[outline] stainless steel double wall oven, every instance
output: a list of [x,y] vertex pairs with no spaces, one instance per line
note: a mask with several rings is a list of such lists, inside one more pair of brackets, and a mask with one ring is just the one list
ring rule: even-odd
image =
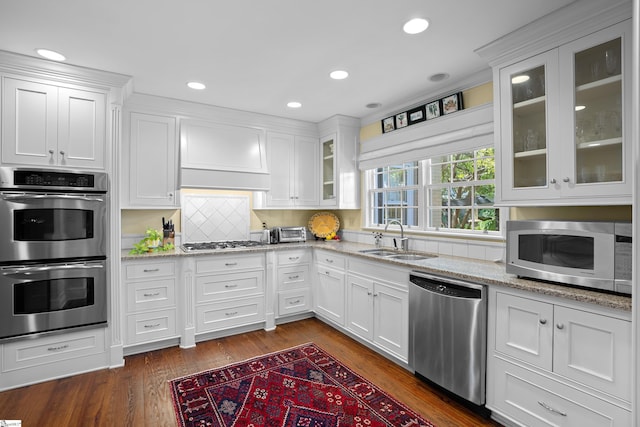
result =
[[4,341],[62,331],[71,328],[91,327],[107,324],[106,226],[108,177],[106,173],[0,167],[0,340]]

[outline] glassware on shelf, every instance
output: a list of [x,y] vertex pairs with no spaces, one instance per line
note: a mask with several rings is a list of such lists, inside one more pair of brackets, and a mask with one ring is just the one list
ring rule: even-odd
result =
[[617,64],[618,60],[616,51],[613,49],[607,49],[605,52],[605,63],[606,71],[609,76],[616,74],[617,68]]

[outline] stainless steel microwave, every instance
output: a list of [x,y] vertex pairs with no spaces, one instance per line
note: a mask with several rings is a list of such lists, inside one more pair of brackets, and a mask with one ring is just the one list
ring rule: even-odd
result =
[[506,272],[522,277],[538,279],[599,290],[628,294],[632,294],[632,228],[630,222],[564,221],[517,220],[519,221],[507,221],[507,245]]

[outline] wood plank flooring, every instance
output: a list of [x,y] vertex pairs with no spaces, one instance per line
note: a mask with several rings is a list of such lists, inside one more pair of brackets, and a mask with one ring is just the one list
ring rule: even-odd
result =
[[462,426],[499,426],[495,422],[480,417],[419,380],[409,372],[338,331],[315,319],[307,319],[278,326],[274,332],[259,331],[198,343],[195,348],[183,349],[176,347],[126,357],[125,368],[107,369],[63,379],[46,382],[0,393],[0,419],[21,419],[24,426],[155,426],[177,426],[167,380],[217,367],[313,341],[356,372],[368,379],[439,427]]

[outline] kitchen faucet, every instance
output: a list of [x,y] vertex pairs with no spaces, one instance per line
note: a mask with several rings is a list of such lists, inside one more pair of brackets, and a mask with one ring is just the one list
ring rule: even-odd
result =
[[[408,238],[404,238],[404,232],[402,223],[397,220],[393,219],[388,221],[385,227],[384,231],[386,232],[389,225],[393,223],[398,224],[400,228],[401,232],[401,236],[400,241],[402,250],[406,252],[407,250],[408,252]],[[396,243],[396,239],[394,237],[394,246],[397,251],[398,247]]]

